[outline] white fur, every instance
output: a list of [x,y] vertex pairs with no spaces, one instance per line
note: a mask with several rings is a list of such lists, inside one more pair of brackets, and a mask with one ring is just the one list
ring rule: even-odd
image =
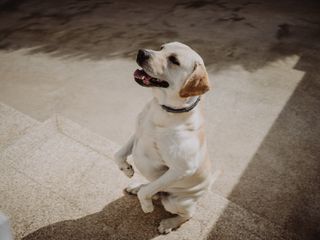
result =
[[[199,129],[203,128],[204,122],[200,104],[191,111],[186,113],[168,113],[161,108],[161,104],[176,108],[187,107],[198,97],[183,98],[179,96],[179,91],[192,72],[195,64],[203,64],[203,60],[194,50],[183,44],[175,42],[164,45],[163,49],[159,51],[149,50],[152,56],[147,65],[143,67],[146,72],[153,77],[168,81],[170,85],[168,88],[152,88],[154,97],[145,107],[138,117],[135,133],[126,144],[115,154],[115,160],[119,167],[127,176],[132,177],[134,171],[127,161],[127,157],[132,153],[135,165],[149,182],[131,191],[137,194],[144,212],[153,212],[152,197],[161,191],[169,194],[162,197],[162,202],[166,210],[179,216],[163,220],[158,228],[161,233],[167,233],[189,219],[193,215],[195,208],[195,203],[207,190],[211,181],[209,172],[200,174],[197,172],[206,159],[207,155],[206,143],[202,144],[199,138]],[[176,54],[180,62],[180,66],[174,66],[166,59],[172,53]]]

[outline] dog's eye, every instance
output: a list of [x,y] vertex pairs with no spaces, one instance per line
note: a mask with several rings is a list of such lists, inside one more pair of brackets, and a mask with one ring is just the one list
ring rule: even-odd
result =
[[161,50],[165,47],[163,46],[161,46],[160,49]]
[[168,58],[170,62],[174,64],[179,66],[180,64],[176,56],[172,55],[170,56],[168,57],[170,58]]

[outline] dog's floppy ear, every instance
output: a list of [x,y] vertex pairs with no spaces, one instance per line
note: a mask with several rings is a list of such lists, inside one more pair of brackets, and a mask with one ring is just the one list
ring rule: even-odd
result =
[[196,64],[194,68],[194,70],[190,77],[187,79],[179,93],[180,97],[186,98],[187,97],[194,96],[198,96],[203,94],[208,91],[210,90],[208,75],[205,68],[202,64]]

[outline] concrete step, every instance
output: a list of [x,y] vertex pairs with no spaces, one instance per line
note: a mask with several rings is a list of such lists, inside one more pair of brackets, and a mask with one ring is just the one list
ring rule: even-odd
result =
[[159,205],[152,214],[144,214],[141,209],[136,197],[123,195],[122,189],[126,187],[129,181],[117,168],[112,159],[113,152],[119,147],[110,141],[95,134],[60,116],[55,116],[41,124],[9,146],[2,153],[0,159],[0,209],[10,217],[14,233],[17,239],[75,239],[201,239],[294,239],[294,237],[276,225],[259,216],[247,211],[214,192],[209,192],[200,202],[195,217],[177,230],[165,236],[157,234],[157,226],[162,218],[169,216]]
[[20,112],[2,103],[0,103],[0,152],[10,145],[11,144],[12,144],[18,139],[25,134],[31,129],[39,124],[39,122]]
[[82,216],[101,210],[109,201],[115,200],[122,195],[122,189],[127,185],[127,178],[121,174],[111,160],[112,153],[116,146],[111,142],[87,131],[78,125],[60,117],[56,116],[44,122],[6,148],[0,155],[0,209],[10,217],[15,235],[19,238],[39,228],[59,221]]

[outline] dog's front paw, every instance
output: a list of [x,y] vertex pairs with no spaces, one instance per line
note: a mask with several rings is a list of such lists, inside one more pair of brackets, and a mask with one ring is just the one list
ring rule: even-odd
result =
[[141,206],[141,207],[144,213],[149,213],[153,212],[154,208],[152,200],[145,200],[141,201],[139,198]]
[[142,186],[139,191],[137,195],[140,202],[141,207],[143,211],[143,212],[148,213],[152,212],[154,210],[154,206],[152,200],[152,198],[147,196],[145,193],[144,187]]
[[134,169],[133,169],[132,165],[131,165],[127,163],[122,166],[120,166],[120,170],[124,172],[126,176],[130,177],[129,178],[133,177],[134,173]]
[[117,153],[114,155],[114,159],[120,170],[124,172],[126,176],[128,176],[130,179],[134,174],[134,170],[132,166],[133,165],[131,165],[127,162],[126,158],[122,156],[118,153]]

